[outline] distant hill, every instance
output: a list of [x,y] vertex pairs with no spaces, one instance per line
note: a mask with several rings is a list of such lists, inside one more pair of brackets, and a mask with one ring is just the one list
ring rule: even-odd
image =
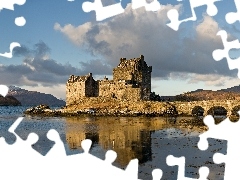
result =
[[240,87],[238,92],[237,88],[233,87],[233,88],[224,89],[215,91],[209,90],[198,90],[185,93],[178,95],[175,96],[175,100],[180,101],[194,101],[211,100],[240,100]]
[[34,91],[30,91],[13,86],[10,86],[9,89],[8,95],[15,97],[18,101],[20,101],[22,105],[26,105],[35,106],[41,104],[46,104],[50,106],[65,106],[65,101],[57,99],[57,98],[50,94],[47,94]]
[[240,84],[239,86],[235,86],[230,88],[218,90],[216,91],[199,89],[192,91],[184,93],[174,96],[160,96],[160,99],[163,101],[194,101],[213,100],[240,100]]
[[240,84],[239,86],[235,86],[230,88],[220,90],[222,91],[229,92],[233,92],[240,93]]
[[17,99],[12,96],[8,96],[4,97],[0,95],[0,106],[20,106],[21,104]]

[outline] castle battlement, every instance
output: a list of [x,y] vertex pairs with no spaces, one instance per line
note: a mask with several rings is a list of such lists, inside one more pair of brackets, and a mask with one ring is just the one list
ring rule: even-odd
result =
[[127,60],[126,58],[120,58],[120,62],[118,66],[113,69],[113,79],[111,80],[105,77],[103,80],[95,80],[92,76],[92,72],[84,76],[79,76],[71,75],[66,84],[66,104],[68,105],[73,104],[77,104],[80,99],[88,97],[99,97],[114,98],[120,100],[134,101],[145,100],[150,100],[151,88],[151,78],[152,66],[148,66],[144,60],[144,56],[142,55],[138,58],[131,59]]

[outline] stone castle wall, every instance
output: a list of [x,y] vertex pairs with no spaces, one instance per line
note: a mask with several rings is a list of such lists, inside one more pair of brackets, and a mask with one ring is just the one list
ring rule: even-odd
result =
[[109,80],[106,78],[103,80],[99,80],[95,81],[93,78],[91,73],[85,76],[77,76],[71,75],[66,85],[66,104],[67,106],[71,104],[76,104],[84,97],[99,97],[114,98],[120,100],[136,101],[143,100],[150,100],[151,86],[151,77],[152,67],[147,65],[144,60],[144,56],[141,55],[140,58],[136,58],[128,60],[127,61],[125,57],[120,59],[120,63],[117,67],[113,69],[113,80]]
[[119,82],[111,80],[102,80],[104,81],[99,81],[99,95],[100,97],[104,97],[113,98],[121,100],[128,100],[133,101],[140,100],[141,94],[141,89],[133,86],[132,84],[128,84],[127,82],[123,81]]
[[82,98],[84,93],[85,93],[85,82],[74,82],[70,83],[67,83],[66,88],[67,89],[66,92],[67,102],[66,100],[66,105],[72,104],[76,104],[78,100],[78,99]]
[[89,75],[85,76],[77,76],[71,75],[66,85],[66,90],[67,104],[74,104],[78,102],[78,100],[84,97],[97,97],[98,95],[98,84],[93,78],[91,72]]

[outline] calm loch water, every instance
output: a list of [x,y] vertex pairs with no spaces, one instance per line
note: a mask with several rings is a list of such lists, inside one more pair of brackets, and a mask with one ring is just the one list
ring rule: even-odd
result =
[[[191,117],[180,117],[176,119],[163,117],[148,118],[146,117],[77,117],[61,118],[57,117],[51,118],[46,118],[26,116],[16,130],[16,132],[21,138],[26,139],[29,133],[34,132],[39,135],[39,141],[32,147],[44,156],[54,144],[45,137],[48,130],[54,128],[59,132],[61,138],[64,143],[67,154],[82,153],[81,145],[81,141],[85,139],[91,139],[93,143],[91,148],[90,153],[99,158],[104,160],[106,151],[110,149],[117,152],[117,159],[113,164],[120,168],[125,168],[131,159],[138,158],[139,162],[139,179],[149,180],[153,179],[151,173],[154,168],[159,168],[163,170],[163,179],[173,180],[177,179],[178,166],[168,166],[166,163],[166,157],[171,154],[177,157],[186,156],[185,173],[185,177],[198,178],[198,169],[202,166],[206,166],[210,168],[209,179],[223,179],[224,171],[224,164],[217,165],[213,163],[212,156],[216,152],[226,153],[226,142],[213,139],[209,139],[210,146],[208,150],[202,151],[197,148],[198,136],[202,132],[201,128],[195,126],[196,122],[202,119],[195,119]],[[0,136],[4,136],[7,142],[11,145],[15,140],[15,136],[6,131],[16,119],[21,116],[23,111],[26,107],[0,107]],[[183,126],[181,122],[186,120],[188,123]]]

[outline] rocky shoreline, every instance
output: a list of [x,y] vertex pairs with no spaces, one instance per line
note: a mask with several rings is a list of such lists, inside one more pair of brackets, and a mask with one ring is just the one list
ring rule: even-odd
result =
[[[27,109],[24,113],[25,115],[49,117],[59,117],[80,116],[103,116],[134,117],[141,117],[139,116],[148,117],[159,117],[164,116],[176,118],[177,117],[203,117],[203,116],[181,113],[183,112],[177,112],[173,105],[166,102],[159,104],[154,102],[146,103],[140,104],[142,103],[134,103],[135,106],[132,106],[132,104],[127,104],[126,102],[122,104],[117,104],[112,105],[108,103],[103,106],[99,106],[99,104],[95,104],[95,106],[90,106],[85,104],[81,104],[69,106],[65,106],[58,109],[51,109],[48,105],[44,105],[44,104]],[[229,117],[231,121],[235,122],[239,120],[239,117],[232,115]],[[156,110],[156,106],[159,108]],[[159,107],[160,104],[162,107]]]
[[[80,108],[73,110],[73,108],[68,107],[64,107],[57,109],[52,109],[47,105],[40,105],[38,106],[29,108],[23,113],[26,115],[36,116],[51,117],[61,117],[88,116],[96,116],[129,117],[161,117],[165,116],[169,117],[172,122],[172,123],[177,124],[182,128],[192,130],[201,131],[205,131],[209,128],[203,123],[203,116],[195,116],[192,120],[192,118],[188,119],[183,117],[191,116],[192,117],[194,115],[189,115],[177,114],[173,111],[165,112],[166,111],[160,112],[151,112],[143,110],[141,111],[120,110],[116,109],[108,109],[104,108],[100,109],[86,108],[78,109]],[[229,119],[233,122],[239,121],[239,117],[232,117]],[[215,118],[215,123],[217,124],[226,118]],[[176,118],[179,117],[180,119]]]
[[171,116],[177,116],[177,112],[174,111],[174,109],[168,108],[168,111],[163,111],[159,112],[153,111],[149,111],[145,109],[139,110],[138,111],[130,110],[126,108],[99,108],[74,108],[64,107],[57,109],[52,109],[47,105],[42,104],[38,106],[29,108],[23,113],[28,115],[47,116],[78,116],[82,115],[103,116],[129,116],[133,117],[140,116],[144,116],[155,117],[168,115]]

